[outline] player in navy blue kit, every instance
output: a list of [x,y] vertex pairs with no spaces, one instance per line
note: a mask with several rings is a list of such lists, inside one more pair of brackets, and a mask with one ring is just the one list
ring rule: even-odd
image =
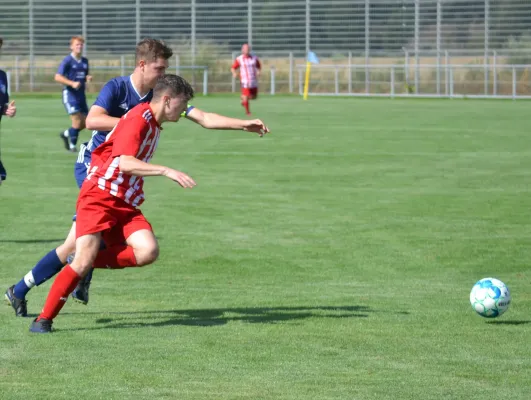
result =
[[73,152],[77,151],[76,146],[79,134],[79,132],[85,128],[86,117],[88,113],[88,109],[85,92],[86,86],[86,82],[90,82],[91,78],[89,74],[89,63],[87,58],[82,57],[82,53],[84,45],[84,39],[78,35],[71,38],[70,45],[71,53],[63,59],[55,75],[55,81],[64,85],[62,93],[62,99],[66,112],[70,115],[71,121],[71,127],[60,133],[60,137],[63,141],[66,149]]
[[[145,39],[136,46],[136,66],[132,75],[115,78],[108,82],[100,92],[87,117],[87,128],[94,130],[91,140],[81,146],[75,168],[75,178],[80,187],[87,174],[87,170],[91,160],[92,151],[98,146],[105,141],[107,134],[113,129],[124,114],[139,103],[149,102],[152,98],[154,88],[159,78],[163,76],[168,65],[168,60],[172,55],[172,50],[160,41],[152,39]],[[50,278],[63,268],[70,254],[75,251],[75,221],[64,243],[57,248],[52,250],[39,261],[33,269],[29,272],[16,284],[7,289],[5,297],[14,309],[17,316],[27,316],[27,310],[26,295],[33,286],[38,286]],[[257,133],[261,136],[260,127],[265,126],[261,120],[243,120],[231,118],[212,113],[208,113],[189,105],[182,115],[187,118],[207,129],[217,129],[248,130]],[[87,304],[88,300],[88,289],[90,285],[91,272],[79,284],[72,295],[77,301]],[[102,260],[108,260],[107,250],[102,250],[94,263],[95,266],[105,265]]]
[[[9,98],[8,83],[7,74],[2,70],[0,70],[0,122],[3,115],[10,117],[14,117],[16,113],[15,101],[9,102]],[[7,173],[0,158],[0,184],[7,178]],[[0,50],[3,44],[3,40],[4,39],[0,38]]]

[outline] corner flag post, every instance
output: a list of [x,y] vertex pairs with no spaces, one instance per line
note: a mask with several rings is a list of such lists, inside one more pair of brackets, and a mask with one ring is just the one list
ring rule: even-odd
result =
[[308,96],[310,77],[311,64],[319,64],[319,60],[314,52],[310,51],[307,56],[306,70],[305,79],[304,89],[303,100],[307,100]]

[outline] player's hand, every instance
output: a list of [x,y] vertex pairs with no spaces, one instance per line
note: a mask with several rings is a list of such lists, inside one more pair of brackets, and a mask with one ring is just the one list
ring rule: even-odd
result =
[[165,177],[166,176],[176,182],[181,186],[184,188],[192,188],[197,185],[196,184],[196,183],[191,177],[184,173],[179,171],[168,168],[165,173]]
[[91,75],[87,75],[86,78],[86,82],[91,82],[92,80],[92,76]]
[[256,133],[261,137],[270,132],[269,128],[259,119],[253,119],[255,120],[251,120],[245,121],[245,125],[243,129],[245,131]]
[[16,110],[15,101],[13,100],[8,104],[6,109],[5,110],[5,115],[12,118],[13,117],[16,115]]
[[78,81],[74,82],[71,86],[73,89],[78,90],[80,88],[81,84],[81,82],[76,82]]

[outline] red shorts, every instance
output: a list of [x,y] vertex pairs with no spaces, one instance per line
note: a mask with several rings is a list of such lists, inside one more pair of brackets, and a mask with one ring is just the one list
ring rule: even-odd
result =
[[241,88],[241,94],[248,97],[252,98],[256,98],[258,94],[258,88],[256,87],[254,88]]
[[124,201],[100,189],[95,185],[90,182],[85,181],[82,186],[78,199],[76,207],[77,214],[76,227],[76,239],[85,235],[101,232],[104,240],[107,245],[124,243],[127,238],[133,233],[140,230],[145,229],[152,231],[151,225],[145,218],[140,210],[128,204]]

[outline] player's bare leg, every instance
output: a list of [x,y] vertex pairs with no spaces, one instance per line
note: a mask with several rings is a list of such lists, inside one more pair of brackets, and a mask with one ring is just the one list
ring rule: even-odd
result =
[[98,253],[101,240],[101,233],[83,235],[76,240],[76,253],[71,265],[66,265],[63,269],[57,276],[52,285],[42,311],[40,315],[34,320],[30,327],[30,331],[36,333],[51,333],[53,320],[58,314],[63,307],[67,300],[69,295],[74,289],[82,277],[86,275],[91,268]]
[[76,244],[75,234],[76,228],[76,224],[74,221],[66,239],[63,244],[56,248],[56,252],[58,257],[63,264],[66,264],[68,258],[71,254],[75,252]]
[[63,140],[67,150],[73,152],[77,151],[76,146],[79,132],[85,128],[86,115],[80,112],[78,112],[70,115],[71,123],[71,128],[62,132],[61,132],[60,136]]
[[159,255],[159,248],[157,240],[153,232],[147,229],[142,229],[133,233],[127,238],[126,243],[133,248],[133,250],[136,260],[137,266],[141,266],[148,265],[156,261]]
[[249,101],[249,97],[245,95],[241,95],[241,103],[244,108],[245,108],[246,112],[247,115],[251,115],[250,110]]

